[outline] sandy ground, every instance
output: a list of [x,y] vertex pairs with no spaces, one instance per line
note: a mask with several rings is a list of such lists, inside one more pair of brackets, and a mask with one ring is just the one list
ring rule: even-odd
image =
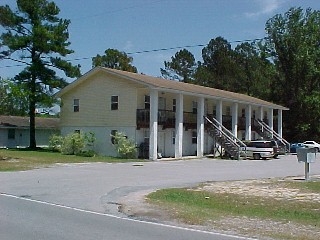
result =
[[[316,240],[320,239],[320,226],[303,226],[293,223],[287,221],[283,222],[268,220],[263,220],[254,218],[240,217],[232,218],[228,217],[215,221],[209,222],[204,226],[190,226],[194,228],[211,231],[238,235],[260,239],[301,239]],[[320,194],[302,192],[298,189],[286,188],[276,184],[271,187],[267,183],[276,181],[280,182],[285,179],[263,179],[261,180],[252,180],[236,181],[216,182],[206,183],[198,187],[199,192],[202,190],[211,192],[224,193],[222,192],[263,197],[272,197],[276,199],[296,200],[308,203],[308,201],[318,202],[320,207]],[[168,212],[166,212],[157,207],[146,202],[146,197],[151,191],[152,190],[136,192],[122,198],[119,211],[127,215],[135,218],[147,220],[186,226],[184,223],[180,223],[175,219],[171,219]],[[303,177],[292,177],[284,180],[302,181]],[[320,180],[320,175],[310,176],[314,180]]]

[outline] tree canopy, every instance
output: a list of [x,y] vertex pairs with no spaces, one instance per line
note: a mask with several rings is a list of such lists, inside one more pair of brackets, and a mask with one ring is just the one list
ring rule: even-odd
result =
[[194,57],[192,53],[185,49],[183,49],[176,53],[175,56],[171,57],[171,61],[166,61],[164,62],[165,68],[161,68],[161,73],[164,78],[169,79],[176,80],[184,82],[193,82],[194,80],[194,75],[197,68],[197,64]]
[[284,14],[279,14],[268,20],[266,24],[266,31],[268,35],[267,49],[278,71],[278,76],[275,80],[274,85],[274,100],[290,108],[290,111],[285,112],[287,135],[291,139],[299,140],[311,138],[315,140],[320,140],[320,126],[319,122],[320,116],[320,66],[319,62],[320,56],[320,11],[314,11],[310,9],[304,10],[300,8],[291,8]]
[[50,2],[46,0],[17,0],[17,10],[13,12],[8,5],[0,6],[0,24],[5,30],[0,37],[0,59],[6,58],[23,63],[27,66],[13,78],[19,86],[28,96],[30,124],[30,148],[36,148],[35,133],[35,107],[37,103],[52,102],[53,100],[52,96],[55,90],[63,87],[67,85],[66,80],[56,74],[56,70],[60,70],[65,73],[67,77],[76,77],[80,76],[80,66],[74,66],[69,62],[61,58],[74,52],[68,48],[70,44],[69,39],[68,27],[71,21],[57,17],[60,11],[55,2]]
[[98,54],[97,56],[92,58],[92,66],[95,67],[100,66],[115,69],[136,73],[137,72],[137,68],[136,67],[132,65],[133,58],[128,56],[125,52],[121,52],[118,50],[109,48],[105,51],[105,55],[102,55],[102,56]]
[[188,58],[191,63],[195,62],[193,55],[186,50],[178,52],[171,58],[172,62],[164,62],[165,68],[161,70],[164,77],[181,80],[185,76],[192,76],[194,83],[215,88],[242,93],[286,106],[291,110],[284,112],[284,136],[292,141],[300,141],[306,139],[312,139],[320,141],[320,61],[320,11],[314,11],[310,9],[304,10],[300,8],[292,8],[283,14],[278,14],[267,21],[265,30],[267,34],[266,38],[258,42],[243,42],[233,48],[229,42],[221,36],[210,40],[207,46],[202,49],[202,61],[199,61],[190,75],[186,64]]
[[8,80],[0,79],[0,115],[26,116],[28,112],[28,97],[25,93],[14,81],[7,79]]

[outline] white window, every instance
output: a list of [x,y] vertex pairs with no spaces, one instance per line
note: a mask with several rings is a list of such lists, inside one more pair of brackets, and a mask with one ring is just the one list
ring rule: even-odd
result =
[[172,111],[175,112],[176,112],[176,99],[173,99],[172,104]]
[[198,132],[194,131],[192,133],[192,144],[197,144],[197,133]]
[[150,96],[149,95],[145,95],[144,99],[145,105],[145,109],[150,109]]
[[79,112],[80,104],[80,103],[79,99],[74,99],[73,104],[74,113],[75,112]]
[[229,116],[231,115],[231,110],[230,106],[227,106],[226,109],[226,115]]
[[111,110],[118,110],[119,97],[114,95],[115,96],[111,96]]
[[197,112],[197,102],[196,101],[192,101],[192,113],[196,114]]
[[242,112],[241,115],[244,119],[245,115],[245,108],[242,108]]
[[149,144],[150,132],[149,130],[145,130],[144,133],[144,142]]
[[166,110],[166,98],[162,97],[159,97],[158,100],[158,109],[161,110]]

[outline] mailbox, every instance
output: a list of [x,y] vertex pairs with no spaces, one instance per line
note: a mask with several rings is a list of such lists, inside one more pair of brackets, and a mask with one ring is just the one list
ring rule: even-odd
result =
[[298,148],[297,150],[297,154],[298,162],[313,163],[315,162],[317,149],[315,148]]

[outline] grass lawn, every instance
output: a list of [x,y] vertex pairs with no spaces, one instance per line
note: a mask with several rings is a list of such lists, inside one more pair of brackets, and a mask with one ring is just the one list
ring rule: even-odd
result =
[[109,157],[100,156],[90,157],[86,157],[71,155],[62,155],[61,153],[46,151],[48,150],[40,150],[34,151],[23,149],[0,149],[0,171],[19,171],[47,167],[57,163],[75,163],[98,162],[103,162],[114,163],[119,162],[142,161],[138,159],[124,159]]
[[[172,189],[163,189],[150,194],[147,199],[151,203],[155,204],[168,213],[171,217],[185,223],[193,225],[202,225],[212,227],[215,229],[221,227],[225,230],[235,229],[238,233],[253,237],[272,237],[272,239],[288,239],[292,240],[305,239],[320,239],[320,206],[319,199],[314,201],[302,201],[293,198],[289,199],[269,196],[264,197],[247,194],[242,195],[228,192],[213,192],[202,190],[198,188],[191,189],[187,188],[176,188]],[[319,195],[320,191],[320,180],[314,181],[281,181],[280,183],[273,181],[267,182],[269,188],[273,188],[298,190],[301,195],[305,193]],[[263,226],[262,228],[258,229],[259,226]],[[304,229],[309,231],[303,232]]]

